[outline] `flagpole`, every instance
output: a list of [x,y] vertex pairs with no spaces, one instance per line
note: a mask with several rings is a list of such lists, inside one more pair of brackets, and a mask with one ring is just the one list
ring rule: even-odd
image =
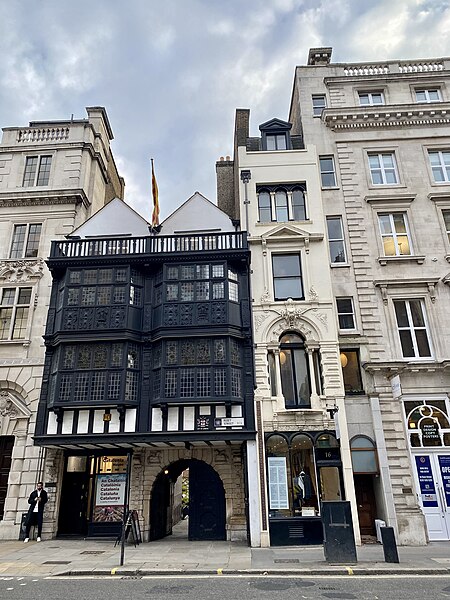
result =
[[159,192],[154,169],[154,160],[155,159],[151,158],[152,187],[153,208],[151,225],[150,230],[153,235],[155,235],[160,232],[161,228],[159,221],[159,214],[160,210],[159,205]]

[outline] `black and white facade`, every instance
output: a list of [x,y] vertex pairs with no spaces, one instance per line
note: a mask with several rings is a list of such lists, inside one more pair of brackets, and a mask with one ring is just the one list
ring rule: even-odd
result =
[[53,242],[48,263],[54,280],[45,338],[46,356],[35,443],[48,449],[46,480],[52,480],[58,500],[51,518],[52,534],[115,535],[119,529],[127,494],[130,508],[138,511],[145,540],[153,540],[169,534],[176,518],[173,502],[175,482],[183,471],[189,470],[190,500],[189,539],[249,539],[247,464],[254,460],[253,379],[253,357],[249,297],[249,256],[246,233],[235,230],[229,218],[198,192],[162,224],[161,234],[150,235],[147,223],[119,199],[112,202],[66,240]]

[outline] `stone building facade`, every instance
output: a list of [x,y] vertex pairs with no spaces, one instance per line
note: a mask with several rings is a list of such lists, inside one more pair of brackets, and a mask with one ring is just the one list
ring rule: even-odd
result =
[[[258,440],[261,545],[296,545],[321,543],[323,539],[319,502],[349,500],[352,507],[355,540],[360,540],[348,435],[344,385],[341,368],[336,314],[333,300],[317,153],[314,145],[304,146],[301,136],[292,134],[290,123],[273,119],[261,125],[259,137],[250,137],[249,111],[240,109],[236,113],[233,162],[228,159],[217,162],[219,205],[230,212],[247,232],[251,255],[252,310],[255,346],[255,399]],[[228,189],[223,193],[223,180],[235,181],[233,202]]]
[[[51,288],[51,276],[45,263],[52,239],[61,239],[116,196],[123,197],[124,183],[118,173],[110,146],[113,135],[105,109],[101,107],[87,107],[87,118],[64,121],[31,122],[28,127],[4,127],[0,150],[0,429],[0,539],[18,539],[22,513],[28,509],[27,500],[37,481],[44,478],[45,450],[33,445],[37,408],[41,387],[45,351],[43,338]],[[49,485],[49,509],[54,503],[54,492]]]
[[[449,263],[450,259],[450,59],[444,58],[426,60],[344,64],[331,62],[331,48],[310,49],[308,64],[296,68],[289,119],[294,133],[317,148],[317,168],[321,176],[323,207],[327,227],[333,296],[336,304],[346,397],[349,436],[352,444],[355,485],[361,524],[372,534],[375,516],[395,527],[400,544],[424,544],[429,540],[450,540],[450,419],[449,389],[450,377]],[[370,467],[362,455],[376,449],[378,468]],[[348,367],[359,370],[349,378]]]

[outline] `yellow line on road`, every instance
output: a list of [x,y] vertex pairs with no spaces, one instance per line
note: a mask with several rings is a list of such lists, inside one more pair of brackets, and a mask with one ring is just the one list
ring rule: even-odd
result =
[[352,568],[350,567],[345,567],[349,575],[353,575],[354,573]]
[[111,575],[115,575],[118,568],[119,567],[114,567],[116,568],[111,569]]

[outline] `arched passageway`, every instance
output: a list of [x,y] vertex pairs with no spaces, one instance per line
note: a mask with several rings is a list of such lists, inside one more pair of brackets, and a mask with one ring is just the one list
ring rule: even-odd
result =
[[226,533],[225,494],[223,484],[217,472],[209,465],[201,460],[191,459],[182,459],[172,463],[160,472],[153,485],[150,506],[150,540],[156,540],[172,534],[173,520],[174,487],[177,480],[184,471],[189,470],[189,511],[188,540],[226,540]]

